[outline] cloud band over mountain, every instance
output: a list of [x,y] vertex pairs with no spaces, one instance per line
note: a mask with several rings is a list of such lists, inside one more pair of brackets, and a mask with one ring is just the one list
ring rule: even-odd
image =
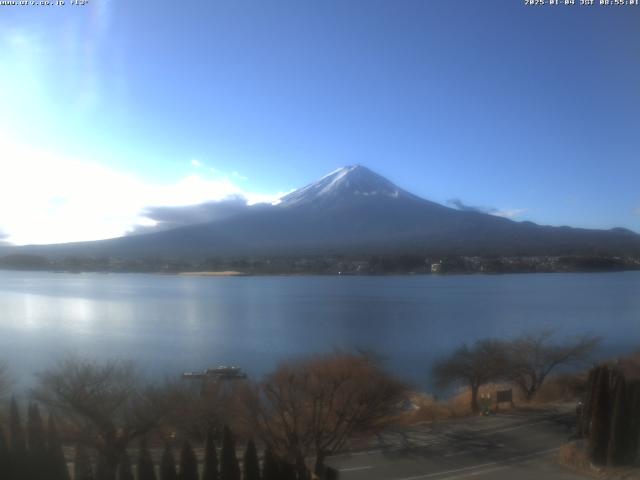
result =
[[500,209],[493,207],[488,207],[474,206],[466,204],[459,198],[454,198],[447,201],[447,205],[461,211],[468,211],[472,212],[483,213],[506,218],[514,218],[525,212],[525,209]]
[[146,208],[141,214],[154,223],[151,225],[137,225],[127,234],[131,235],[171,229],[189,225],[217,221],[245,212],[250,208],[245,197],[241,195],[237,194],[221,200],[186,206],[159,206]]

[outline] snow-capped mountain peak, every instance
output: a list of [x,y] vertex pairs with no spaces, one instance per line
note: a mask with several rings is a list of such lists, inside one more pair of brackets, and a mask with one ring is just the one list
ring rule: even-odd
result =
[[396,199],[404,193],[401,189],[388,180],[365,167],[360,165],[353,165],[340,168],[326,175],[317,181],[299,189],[283,197],[279,204],[285,207],[320,202],[336,200],[344,200],[350,197],[368,197],[381,196]]

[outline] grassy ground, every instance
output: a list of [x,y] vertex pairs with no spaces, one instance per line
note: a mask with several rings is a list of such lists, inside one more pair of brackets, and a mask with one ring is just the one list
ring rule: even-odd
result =
[[561,449],[558,455],[558,460],[560,464],[576,472],[589,476],[593,478],[611,480],[640,480],[640,464],[622,467],[610,467],[596,466],[591,463],[586,452],[586,443],[582,440],[577,440],[564,445]]
[[[576,402],[582,397],[584,386],[586,382],[586,373],[560,375],[549,379],[543,386],[534,400],[527,402],[518,390],[508,384],[497,383],[484,385],[480,390],[479,395],[489,395],[491,411],[508,411],[514,409],[535,409],[540,408],[547,409],[557,404],[564,404]],[[444,401],[437,399],[430,394],[416,393],[412,395],[411,400],[413,408],[402,415],[400,420],[401,424],[408,425],[471,416],[470,402],[471,398],[469,389],[463,387],[452,397]],[[505,389],[513,388],[514,406],[507,403],[496,404],[496,391]]]

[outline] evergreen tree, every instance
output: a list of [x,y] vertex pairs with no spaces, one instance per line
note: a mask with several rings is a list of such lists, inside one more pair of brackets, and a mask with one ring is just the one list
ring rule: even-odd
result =
[[339,478],[339,471],[331,467],[325,466],[323,473],[323,477],[320,477],[324,480],[338,480]]
[[30,453],[36,453],[43,456],[46,451],[46,441],[44,428],[38,405],[31,403],[28,408],[27,431],[28,445]]
[[208,430],[206,437],[205,448],[205,452],[203,476],[203,480],[219,480],[218,469],[218,459],[214,440],[212,431]]
[[253,440],[249,440],[247,444],[244,456],[243,463],[243,471],[244,473],[243,480],[260,480],[259,462],[256,449],[255,444]]
[[605,365],[600,367],[596,377],[592,399],[591,414],[591,425],[589,439],[588,452],[592,462],[596,464],[605,464],[607,459],[610,421],[610,398],[609,385],[610,377],[608,367]]
[[297,480],[297,476],[295,467],[290,463],[286,461],[280,461],[280,473],[279,480]]
[[632,413],[629,419],[629,429],[628,433],[629,437],[629,447],[625,461],[628,464],[633,464],[637,457],[640,438],[640,380],[635,380],[627,383],[627,398],[629,411]]
[[134,480],[134,476],[132,471],[132,467],[130,458],[126,450],[121,457],[118,467],[117,478],[119,480]]
[[270,447],[267,447],[264,453],[263,465],[262,476],[263,480],[280,480],[279,464]]
[[616,379],[613,394],[613,409],[611,413],[611,419],[610,436],[607,455],[607,465],[623,465],[627,455],[627,449],[629,448],[628,427],[627,396],[625,379],[624,375],[618,375]]
[[29,480],[29,462],[28,464],[25,436],[21,421],[19,409],[15,398],[12,398],[10,406],[10,415],[9,426],[10,442],[11,468],[12,480]]
[[596,377],[598,370],[597,366],[594,368],[590,369],[587,380],[586,387],[585,397],[580,417],[578,421],[577,433],[579,438],[583,438],[588,436],[591,419],[591,415],[592,399]]
[[223,431],[223,441],[221,455],[221,459],[220,480],[240,480],[240,470],[236,454],[235,441],[232,433],[226,425]]
[[75,449],[74,468],[73,466],[74,476],[74,480],[94,480],[91,461],[87,452],[85,448],[78,444]]
[[48,459],[47,464],[49,471],[47,478],[49,480],[70,480],[66,459],[58,433],[55,421],[52,415],[49,415],[47,437],[47,455]]
[[102,453],[98,452],[96,463],[95,474],[95,480],[115,480],[113,473],[107,461]]
[[31,480],[47,480],[49,474],[48,469],[47,453],[45,432],[41,416],[37,404],[30,404],[28,408],[27,425],[28,455],[30,475]]
[[167,444],[162,455],[160,467],[160,480],[178,480],[178,477],[176,469],[175,460],[171,446]]
[[140,443],[137,470],[138,480],[156,480],[156,476],[153,461],[145,440],[143,439]]
[[6,479],[11,480],[11,458],[8,444],[5,437],[4,432],[0,425],[0,479]]
[[192,447],[188,440],[184,440],[180,456],[180,461],[179,480],[199,480],[198,467],[198,460]]
[[26,444],[25,437],[20,417],[19,409],[15,397],[11,399],[10,410],[10,442],[11,447],[10,449],[13,455],[24,455],[26,452]]

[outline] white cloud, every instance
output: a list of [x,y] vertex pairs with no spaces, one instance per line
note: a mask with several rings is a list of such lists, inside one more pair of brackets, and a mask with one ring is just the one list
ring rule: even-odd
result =
[[446,203],[451,207],[463,211],[469,211],[488,214],[511,219],[517,217],[526,211],[526,209],[510,208],[512,209],[502,209],[491,207],[486,207],[469,205],[457,198],[448,200]]
[[203,166],[202,162],[196,159],[192,159],[190,163],[191,163],[191,165],[197,168],[199,168]]
[[237,171],[234,171],[230,174],[235,178],[244,181],[248,180],[248,177],[245,176],[241,174]]
[[526,212],[526,209],[495,209],[489,212],[492,215],[511,219],[517,217]]
[[165,184],[147,182],[130,174],[87,161],[80,160],[18,144],[0,134],[1,167],[0,174],[0,229],[8,236],[4,239],[15,244],[46,243],[92,240],[121,236],[138,225],[152,226],[153,222],[144,216],[144,209],[151,206],[184,206],[219,200],[235,195],[242,195],[249,204],[275,201],[282,194],[268,195],[245,191],[226,177],[207,178],[196,174],[189,175],[173,183]]

